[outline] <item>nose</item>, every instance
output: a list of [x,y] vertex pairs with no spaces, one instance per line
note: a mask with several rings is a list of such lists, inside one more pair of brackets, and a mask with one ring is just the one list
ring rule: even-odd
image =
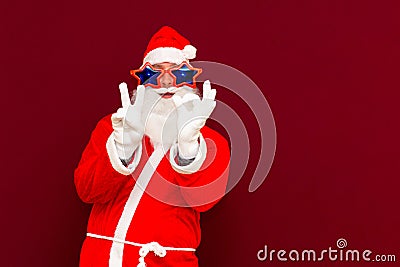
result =
[[160,82],[162,87],[164,88],[168,88],[172,86],[173,82],[173,77],[168,73],[164,73],[160,78]]

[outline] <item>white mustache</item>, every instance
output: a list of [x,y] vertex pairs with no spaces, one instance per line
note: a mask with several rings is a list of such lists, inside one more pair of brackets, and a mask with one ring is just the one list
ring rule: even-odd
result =
[[151,88],[151,90],[152,90],[156,93],[161,94],[170,93],[174,93],[180,89],[181,88],[175,87],[170,87],[168,88],[161,88],[157,89]]
[[152,87],[149,86],[145,88],[148,89],[160,95],[167,93],[175,93],[181,90],[187,91],[189,92],[193,92],[194,90],[194,89],[185,85],[183,86],[178,87],[160,88],[156,89]]

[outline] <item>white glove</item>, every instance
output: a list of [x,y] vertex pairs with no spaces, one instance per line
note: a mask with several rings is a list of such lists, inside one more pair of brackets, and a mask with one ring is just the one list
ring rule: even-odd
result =
[[[204,82],[203,89],[203,96],[202,100],[195,94],[187,94],[182,97],[175,95],[172,98],[177,109],[178,146],[179,156],[184,159],[190,159],[195,158],[198,152],[199,146],[198,140],[200,135],[200,130],[205,124],[216,105],[215,97],[216,95],[216,90],[211,88],[209,80]],[[192,109],[188,108],[190,101],[193,107]]]
[[132,106],[129,96],[128,89],[126,83],[121,83],[119,86],[121,96],[122,108],[119,108],[116,113],[113,114],[111,118],[115,143],[120,159],[130,159],[134,152],[141,142],[144,131],[144,125],[142,121],[142,111],[145,89],[143,85],[139,85],[137,89],[135,102]]

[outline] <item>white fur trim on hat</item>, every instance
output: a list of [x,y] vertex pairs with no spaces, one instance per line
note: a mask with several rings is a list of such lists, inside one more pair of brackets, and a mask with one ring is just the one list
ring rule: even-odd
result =
[[143,61],[143,64],[147,62],[148,62],[153,65],[156,64],[160,63],[167,62],[178,64],[182,63],[184,61],[188,61],[188,59],[192,59],[195,58],[196,52],[196,48],[190,45],[186,45],[184,49],[182,50],[172,47],[161,47],[154,49],[148,53],[145,57]]

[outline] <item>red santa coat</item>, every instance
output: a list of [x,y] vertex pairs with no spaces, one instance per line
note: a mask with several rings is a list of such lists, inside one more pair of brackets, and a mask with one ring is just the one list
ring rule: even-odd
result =
[[[222,136],[215,131],[205,126],[201,131],[207,151],[200,169],[193,173],[183,173],[171,166],[171,160],[168,153],[163,157],[140,200],[126,234],[126,241],[144,244],[154,241],[165,247],[184,248],[197,248],[200,242],[201,234],[199,221],[200,213],[210,209],[224,194],[228,177],[230,154],[228,143]],[[140,160],[132,174],[128,176],[120,170],[118,163],[106,146],[113,131],[110,115],[103,118],[97,125],[91,136],[90,140],[83,153],[79,164],[75,172],[74,180],[79,197],[85,202],[94,204],[90,216],[87,228],[88,232],[106,237],[113,237],[118,223],[128,198],[141,172],[153,150],[151,143],[147,137],[143,138]],[[110,251],[113,241],[91,237],[86,237],[81,252],[80,267],[109,267]],[[181,251],[167,251],[166,257],[159,257],[151,252],[145,257],[146,266],[199,266],[195,252]],[[139,247],[125,244],[123,248],[122,266],[136,266],[139,262]]]

